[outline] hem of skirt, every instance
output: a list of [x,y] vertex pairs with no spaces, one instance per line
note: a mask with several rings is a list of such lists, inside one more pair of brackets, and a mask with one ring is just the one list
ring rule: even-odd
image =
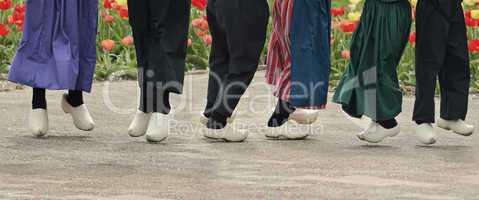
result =
[[165,115],[169,115],[171,111],[171,110],[167,112],[168,111],[153,110],[154,109],[149,110],[141,108],[138,108],[138,110],[144,113],[152,114],[153,113],[157,113]]
[[312,106],[299,106],[295,108],[299,108],[304,109],[315,110],[322,110],[326,109],[326,105],[328,104],[322,104],[324,105]]
[[[295,106],[293,107],[303,109],[316,110],[322,110],[326,109],[327,104],[323,104],[321,105],[317,105],[301,106]],[[284,101],[290,102],[290,99],[288,98],[286,98],[282,95],[277,94],[279,93],[275,93],[272,95]],[[273,84],[269,83],[267,83],[271,85]]]
[[91,93],[91,87],[89,88],[78,88],[60,87],[48,87],[34,84],[25,82],[23,81],[21,81],[10,79],[7,80],[13,83],[22,85],[27,86],[34,88],[40,88],[48,90],[69,90],[80,91],[88,93]]
[[[342,110],[346,113],[351,117],[356,118],[361,118],[364,116],[368,117],[369,118],[373,121],[382,121],[387,120],[394,119],[399,116],[402,111],[396,112],[392,114],[384,116],[379,118],[370,116],[369,114],[363,113],[350,113],[345,110],[342,107],[341,110]],[[347,103],[343,102],[337,101],[333,99],[333,102],[342,106],[347,105],[348,105]]]

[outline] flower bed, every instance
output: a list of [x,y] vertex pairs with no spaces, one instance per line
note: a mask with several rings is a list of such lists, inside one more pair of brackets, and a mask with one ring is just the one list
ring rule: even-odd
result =
[[[128,23],[128,9],[126,5],[126,0],[101,0],[99,31],[97,44],[98,52],[98,62],[95,76],[96,80],[105,80],[112,74],[120,71],[132,78],[136,77],[136,65],[133,41]],[[335,85],[346,67],[349,59],[349,43],[353,32],[361,15],[361,0],[333,0],[332,12],[333,16],[332,41],[333,46],[332,55],[332,66],[331,83]],[[0,0],[0,73],[7,73],[9,65],[13,57],[21,35],[25,11],[25,7],[22,0]],[[190,33],[188,45],[187,70],[206,69],[208,64],[208,56],[212,39],[208,29],[208,25],[205,15],[206,0],[192,0],[192,12]],[[465,14],[469,37],[469,50],[471,55],[472,77],[471,86],[475,91],[479,90],[479,17],[478,0],[464,0]],[[404,89],[415,85],[414,68],[414,55],[415,31],[411,33],[410,41],[398,70],[398,74]],[[271,4],[273,0],[269,0]]]

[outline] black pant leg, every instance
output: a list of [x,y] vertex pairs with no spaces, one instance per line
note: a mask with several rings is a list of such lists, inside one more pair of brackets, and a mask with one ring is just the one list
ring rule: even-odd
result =
[[138,65],[138,78],[141,91],[139,109],[144,112],[158,112],[166,114],[170,112],[170,107],[168,97],[170,92],[181,93],[184,73],[189,20],[190,0],[139,0],[133,2],[129,0],[130,23],[132,27],[137,55]]
[[221,95],[218,100],[218,104],[213,111],[213,115],[219,115],[225,117],[230,117],[236,108],[241,98],[254,78],[255,72],[236,73],[232,73],[228,74],[223,84],[224,89],[222,91]]
[[188,34],[189,28],[190,10],[191,0],[150,0],[150,34],[148,38],[148,48],[147,52],[148,66],[147,76],[148,81],[156,82],[158,88],[175,93],[181,93],[183,88],[184,74],[186,66],[186,57]]
[[269,8],[266,0],[221,0],[223,3],[223,12],[224,23],[226,31],[230,54],[230,59],[229,72],[238,74],[243,73],[249,73],[257,70],[259,60],[265,44],[269,17]]
[[[151,72],[149,68],[149,53],[151,45],[151,38],[152,33],[151,29],[153,21],[151,16],[150,9],[152,9],[151,4],[152,0],[138,0],[136,1],[128,1],[129,20],[132,28],[136,52],[138,68],[138,83],[140,87],[140,97],[139,110],[146,113],[156,112],[158,107],[156,100],[159,92],[154,82],[148,79],[149,78],[146,74]],[[157,15],[165,15],[168,8],[167,6],[156,5],[158,6]],[[158,2],[162,2],[166,5],[170,2],[168,1],[156,1]]]
[[468,101],[470,78],[470,74],[469,57],[467,43],[467,32],[463,13],[461,5],[458,3],[455,8],[453,14],[450,27],[448,47],[445,64],[441,71],[439,78],[441,90],[441,118],[448,120],[456,120],[460,119],[465,120],[468,107]]
[[209,61],[209,77],[207,95],[207,100],[206,107],[204,113],[206,116],[210,116],[212,112],[217,106],[217,102],[218,97],[222,90],[223,83],[228,73],[229,61],[229,50],[225,31],[219,20],[217,18],[217,9],[215,5],[216,0],[211,0],[208,2],[207,15],[210,32],[213,38]]
[[253,79],[255,74],[266,39],[267,26],[269,18],[269,8],[266,0],[217,0],[216,5],[218,10],[217,14],[221,15],[221,21],[225,28],[227,41],[229,50],[229,64],[228,68],[229,72],[223,83],[224,90],[219,98],[218,108],[214,109],[214,114],[225,116],[231,116],[243,95]]
[[416,28],[417,33],[416,50],[416,98],[414,106],[413,119],[414,121],[424,123],[434,123],[435,119],[435,104],[434,100],[437,77],[443,66],[446,54],[447,40],[448,42],[449,23],[435,4],[435,0],[420,0],[417,5]]
[[42,88],[33,88],[32,97],[32,109],[47,109],[46,93],[46,89]]
[[148,0],[138,0],[134,1],[128,1],[129,13],[129,22],[131,26],[133,34],[136,53],[138,67],[141,68],[146,65],[146,42],[145,40],[148,33]]

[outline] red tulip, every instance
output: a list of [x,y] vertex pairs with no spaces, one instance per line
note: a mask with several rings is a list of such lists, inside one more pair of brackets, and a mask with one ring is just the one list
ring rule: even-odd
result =
[[477,53],[479,50],[479,39],[473,39],[469,41],[469,46],[468,44],[469,52],[473,53]]
[[331,12],[332,16],[336,17],[343,16],[345,13],[345,8],[343,7],[339,8],[331,8]]
[[411,33],[409,38],[409,42],[412,44],[414,44],[416,40],[416,32],[415,31]]
[[199,27],[203,20],[204,19],[198,18],[194,19],[191,21],[191,24],[195,27]]
[[344,20],[340,22],[340,28],[342,32],[347,33],[351,33],[355,31],[357,24],[358,23],[348,20]]
[[128,36],[124,37],[121,41],[122,44],[126,46],[128,46],[133,45],[134,41],[133,37],[131,36]]
[[110,39],[106,39],[106,40],[101,41],[101,45],[104,51],[108,52],[112,51],[115,47],[115,41],[114,41]]
[[196,35],[201,38],[203,38],[206,34],[207,36],[207,32],[203,31],[199,31],[195,33],[197,34]]
[[200,10],[204,10],[206,8],[208,1],[209,0],[192,0],[192,5],[198,9]]
[[110,15],[105,15],[103,18],[106,23],[112,23],[114,19],[114,17]]
[[10,32],[10,30],[6,25],[0,24],[0,36],[5,36],[9,34]]
[[205,30],[205,31],[209,29],[209,25],[207,21],[206,20],[202,20],[201,24],[199,26],[200,29]]
[[210,35],[206,35],[203,37],[203,41],[208,45],[211,45],[212,43],[212,36]]
[[343,50],[341,53],[341,57],[344,59],[348,59],[346,60],[350,59],[350,51],[348,50]]
[[469,10],[464,12],[465,18],[472,18],[471,11]]
[[104,0],[103,3],[105,9],[112,9],[113,8],[112,3],[113,3],[112,0]]
[[117,6],[116,9],[121,18],[126,19],[128,19],[129,15],[128,10],[128,8],[124,6]]
[[0,0],[0,10],[7,10],[11,8],[12,6],[12,0]]
[[477,21],[471,18],[467,17],[465,19],[466,26],[471,27],[473,27],[477,26]]

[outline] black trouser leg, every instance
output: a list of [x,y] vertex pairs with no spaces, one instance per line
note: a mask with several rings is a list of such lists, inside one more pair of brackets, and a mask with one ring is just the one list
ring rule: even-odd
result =
[[395,118],[387,120],[375,121],[379,124],[384,128],[389,129],[396,127],[398,124]]
[[76,107],[80,106],[84,104],[83,99],[83,92],[81,91],[69,90],[68,94],[67,101],[71,106]]
[[417,19],[416,23],[417,35],[416,58],[416,99],[413,120],[419,123],[433,123],[435,120],[435,111],[434,100],[436,81],[439,75],[441,90],[441,117],[447,120],[465,119],[467,111],[470,75],[466,29],[464,20],[464,16],[460,2],[456,0],[446,1],[420,0],[417,7]]
[[296,110],[295,109],[289,102],[285,101],[280,98],[278,98],[277,106],[273,112],[273,113],[268,122],[268,127],[277,127],[281,126],[288,121],[290,114],[294,112]]
[[[228,52],[228,73],[222,83],[222,90],[216,100],[217,102],[213,111],[214,118],[223,118],[231,116],[239,101],[251,82],[257,69],[260,57],[266,38],[266,32],[269,15],[269,8],[265,0],[210,0],[209,7],[210,16],[214,16],[213,21],[212,32],[220,33],[220,39],[226,39],[226,44],[221,47],[227,46]],[[210,62],[215,63],[217,62],[214,57]],[[218,35],[212,35],[214,41]],[[221,38],[224,33],[225,37]]]
[[145,113],[149,113],[156,112],[164,114],[168,114],[171,110],[171,106],[170,104],[169,97],[170,92],[168,91],[163,90],[151,85],[147,85],[143,87],[141,87],[140,98],[139,110]]
[[184,73],[189,17],[190,0],[139,0],[137,1],[129,1],[130,23],[132,27],[136,50],[138,63],[139,84],[141,89],[139,110],[149,113],[154,112],[159,112],[165,114],[170,112],[169,95],[170,92],[181,93],[182,84]]
[[241,98],[247,89],[254,77],[255,72],[245,72],[247,73],[235,74],[228,74],[223,84],[224,85],[224,89],[220,96],[218,100],[220,102],[213,112],[213,115],[218,115],[224,117],[230,117],[237,106]]
[[255,72],[245,72],[247,73],[235,74],[228,74],[225,79],[222,85],[224,87],[221,91],[220,95],[217,100],[217,102],[211,115],[211,119],[208,125],[209,128],[213,128],[218,129],[223,128],[227,123],[227,118],[231,116],[238,104],[241,98],[247,89],[254,77]]
[[46,90],[42,88],[33,88],[32,103],[32,109],[47,109],[46,92]]
[[414,107],[413,119],[417,124],[426,123],[435,123],[435,92],[437,77],[437,72],[428,69],[425,64],[423,65],[417,65],[416,70],[416,97]]
[[417,5],[416,28],[417,35],[416,48],[416,97],[413,115],[413,120],[418,123],[434,123],[435,119],[435,105],[434,101],[436,84],[438,73],[442,69],[446,55],[448,37],[447,33],[449,32],[448,26],[449,22],[444,17],[442,13],[437,8],[436,1],[432,0],[420,0]]
[[467,35],[462,8],[456,12],[452,13],[455,15],[451,21],[449,36],[449,43],[444,66],[439,75],[439,79],[441,91],[441,118],[448,120],[458,120],[460,119],[465,120],[468,108],[468,102],[470,79],[470,74],[469,57],[467,45]]
[[206,117],[210,117],[213,111],[217,106],[217,102],[218,97],[222,90],[223,85],[222,85],[228,73],[229,61],[229,51],[227,42],[226,33],[217,20],[215,12],[216,10],[215,6],[214,1],[210,1],[207,10],[207,16],[211,34],[213,39],[212,43],[212,47],[210,52],[209,71],[209,75],[207,95],[207,102],[204,114]]

